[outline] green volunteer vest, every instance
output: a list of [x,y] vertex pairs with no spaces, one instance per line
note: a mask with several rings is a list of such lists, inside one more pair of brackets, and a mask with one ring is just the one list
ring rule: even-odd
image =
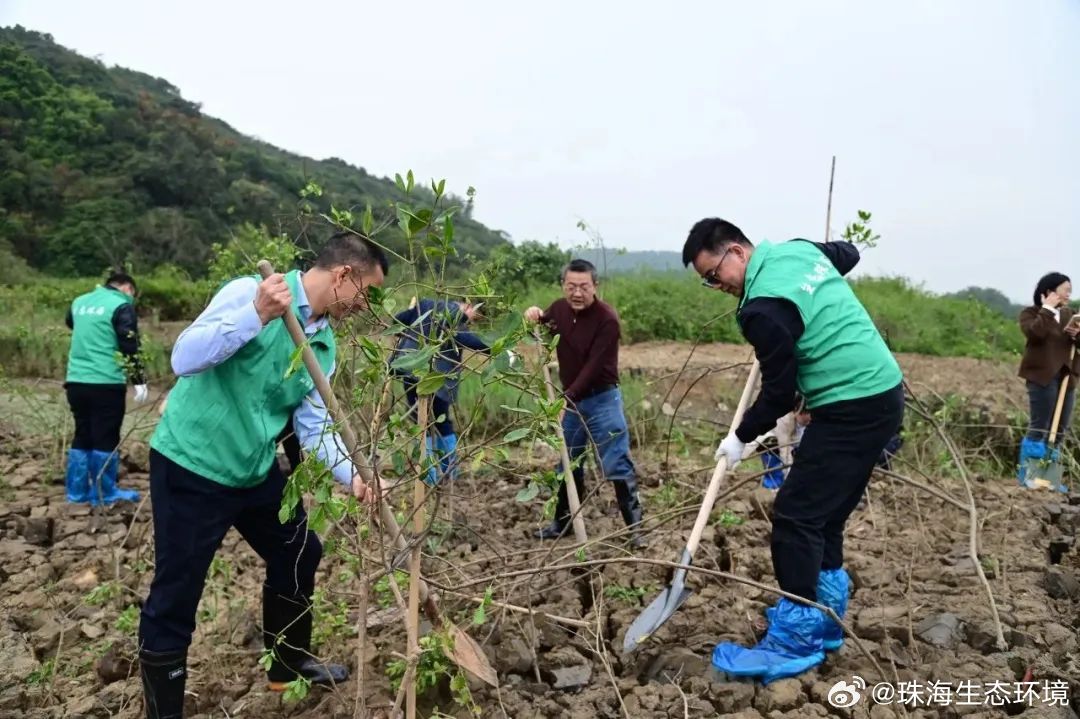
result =
[[[295,346],[282,319],[275,319],[264,326],[257,336],[224,362],[194,375],[179,378],[169,397],[165,412],[151,440],[151,447],[181,466],[201,476],[230,487],[241,488],[255,486],[264,480],[275,458],[277,438],[295,410],[314,387],[311,377],[302,364],[286,378]],[[325,326],[309,338],[309,343],[323,371],[328,373],[334,362],[336,345],[332,328]],[[297,295],[300,272],[295,270],[284,276],[293,296],[292,310],[300,320]]]
[[114,312],[122,305],[132,302],[132,298],[119,290],[98,285],[94,290],[78,297],[72,302],[71,309],[73,328],[68,361],[66,378],[67,382],[93,384],[125,384],[127,379],[123,366],[118,358],[118,341],[112,322]]
[[811,242],[794,240],[779,244],[764,242],[756,247],[747,266],[741,307],[747,302],[760,296],[790,300],[799,310],[805,329],[795,346],[799,390],[805,396],[809,409],[839,401],[863,398],[884,392],[898,385],[902,379],[901,370],[868,314],[848,284],[828,259]]

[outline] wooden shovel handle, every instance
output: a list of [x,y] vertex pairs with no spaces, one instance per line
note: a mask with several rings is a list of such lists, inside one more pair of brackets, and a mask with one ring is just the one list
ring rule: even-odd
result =
[[1065,399],[1072,374],[1072,367],[1075,356],[1076,349],[1075,345],[1071,346],[1068,372],[1062,379],[1054,415],[1052,421],[1049,438],[1049,444],[1053,445],[1056,440]]
[[[351,426],[342,420],[345,415],[324,373],[308,343],[307,338],[296,315],[289,309],[282,317],[292,339],[296,346],[302,348],[302,355],[305,366],[331,418],[340,422],[340,435],[356,470],[364,481],[375,492],[379,513],[380,521],[386,531],[390,533],[395,547],[399,552],[407,547],[405,538],[389,506],[383,501],[381,484],[372,469],[365,462],[362,454],[358,451],[359,443]],[[274,274],[274,269],[268,261],[262,259],[257,266],[260,275],[265,279]],[[428,586],[421,581],[422,600],[426,600],[428,595]]]
[[[727,460],[726,456],[720,459],[715,468],[707,488],[704,499],[698,514],[685,551],[691,556],[695,553],[727,470]],[[751,396],[760,374],[759,362],[755,359],[752,366],[731,424],[732,431],[739,426],[750,402]]]
[[[561,458],[564,470],[566,489],[572,524],[576,542],[580,544],[585,544],[588,540],[583,518],[580,511],[580,497],[578,496],[567,445],[563,431],[561,422],[556,425],[561,443]],[[553,403],[556,398],[554,387],[548,363],[542,363],[542,370],[545,382],[548,401]],[[543,343],[538,330],[534,330],[534,337],[539,345]],[[572,411],[568,406],[565,411]]]

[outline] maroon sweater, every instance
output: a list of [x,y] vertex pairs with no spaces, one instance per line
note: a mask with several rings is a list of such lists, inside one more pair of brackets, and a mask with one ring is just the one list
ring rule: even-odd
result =
[[560,335],[557,351],[560,379],[564,388],[564,394],[569,401],[577,401],[594,389],[606,385],[618,384],[618,351],[620,335],[620,327],[618,315],[612,307],[598,299],[580,313],[575,313],[565,298],[552,303],[541,319],[552,331]]

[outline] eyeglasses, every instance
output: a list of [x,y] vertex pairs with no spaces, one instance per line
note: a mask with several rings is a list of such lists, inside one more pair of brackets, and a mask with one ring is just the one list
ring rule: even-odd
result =
[[585,293],[592,289],[595,286],[591,284],[583,284],[579,285],[571,284],[564,284],[563,287],[566,291],[571,293],[578,292]]
[[702,276],[702,283],[704,287],[715,288],[719,287],[723,283],[717,278],[717,273],[720,269],[730,250],[731,246],[724,252],[719,261],[714,268]]

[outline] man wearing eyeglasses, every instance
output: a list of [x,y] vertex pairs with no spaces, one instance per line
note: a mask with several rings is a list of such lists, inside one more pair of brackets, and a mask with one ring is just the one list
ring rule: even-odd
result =
[[[865,309],[843,278],[859,260],[858,248],[848,242],[816,243],[804,240],[753,245],[735,225],[713,217],[694,224],[685,243],[681,259],[702,277],[705,285],[739,297],[737,318],[743,335],[754,348],[762,374],[762,390],[738,426],[720,444],[715,458],[726,457],[730,468],[742,460],[745,444],[775,425],[777,419],[790,410],[797,391],[802,394],[813,419],[805,431],[791,469],[775,498],[771,543],[773,567],[781,590],[828,606],[842,617],[847,605],[849,578],[843,568],[843,531],[847,519],[861,499],[876,461],[901,424],[904,404],[902,372]],[[824,661],[824,651],[839,649],[844,636],[841,627],[816,608],[783,598],[766,612],[770,624],[766,636],[752,649],[725,642],[715,648],[712,659],[715,668],[733,675],[760,677],[764,683],[803,672]]]
[[[562,297],[545,310],[535,306],[528,308],[523,315],[531,322],[542,322],[560,338],[556,349],[566,408],[562,417],[562,425],[579,497],[585,497],[584,471],[579,461],[590,440],[595,444],[602,476],[613,483],[619,508],[626,525],[631,528],[630,541],[632,547],[639,548],[646,546],[640,531],[642,511],[638,495],[635,467],[630,455],[629,436],[618,381],[619,318],[613,307],[596,298],[597,274],[594,264],[582,259],[574,259],[561,272]],[[570,508],[564,482],[559,489],[554,522],[535,533],[538,539],[553,539],[560,537],[570,525]]]

